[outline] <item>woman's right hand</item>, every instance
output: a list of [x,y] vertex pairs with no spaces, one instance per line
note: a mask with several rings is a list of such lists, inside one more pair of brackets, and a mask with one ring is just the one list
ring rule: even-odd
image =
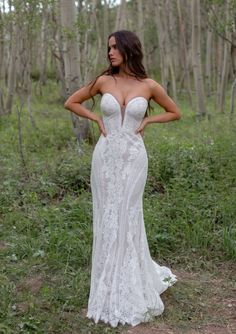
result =
[[99,116],[97,120],[96,120],[99,127],[100,133],[101,133],[106,137],[107,134],[105,128],[103,121]]

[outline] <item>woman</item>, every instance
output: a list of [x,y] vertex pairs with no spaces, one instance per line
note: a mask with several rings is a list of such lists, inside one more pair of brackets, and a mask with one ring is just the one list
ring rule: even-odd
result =
[[[159,265],[152,260],[148,246],[143,216],[142,198],[147,176],[148,162],[145,146],[142,138],[147,124],[166,122],[180,119],[180,112],[177,106],[158,83],[148,77],[142,64],[143,55],[140,41],[136,35],[129,31],[123,30],[112,33],[108,39],[108,52],[109,68],[94,80],[74,93],[65,103],[65,107],[76,114],[97,122],[101,134],[93,152],[91,174],[91,185],[93,201],[93,242],[91,283],[87,316],[97,322],[101,320],[115,327],[120,323],[134,326],[141,322],[149,321],[151,317],[163,313],[164,307],[160,294],[178,280],[169,268]],[[97,94],[102,94],[101,105],[103,116],[101,117],[85,108],[81,103]],[[165,113],[148,117],[146,112],[150,98],[165,109]]]

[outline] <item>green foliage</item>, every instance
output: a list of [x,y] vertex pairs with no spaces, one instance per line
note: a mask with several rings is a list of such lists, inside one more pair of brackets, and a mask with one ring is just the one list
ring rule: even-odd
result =
[[216,115],[215,119],[210,122],[206,120],[199,123],[192,124],[190,128],[186,128],[188,120],[183,120],[175,124],[166,124],[162,126],[161,133],[148,131],[147,143],[153,143],[147,147],[149,155],[149,181],[146,188],[145,195],[146,221],[151,250],[153,255],[170,254],[174,251],[183,251],[187,249],[200,252],[208,258],[217,257],[236,259],[235,230],[234,226],[236,213],[235,201],[236,169],[234,124],[231,124],[229,119]]
[[[234,15],[236,8],[236,1],[234,0],[227,0],[229,1],[221,0],[204,0],[203,3],[205,10],[203,11],[202,12],[212,30],[216,32],[222,36],[226,37],[226,32],[228,32],[233,33],[235,28],[234,27]],[[228,8],[229,16],[228,18],[226,14],[225,16],[226,8]],[[229,42],[230,38],[228,38]]]

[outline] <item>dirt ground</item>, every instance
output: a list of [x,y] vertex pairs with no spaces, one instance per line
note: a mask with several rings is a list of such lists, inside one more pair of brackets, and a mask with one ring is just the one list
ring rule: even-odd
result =
[[[229,268],[223,265],[214,272],[206,272],[194,273],[181,270],[175,271],[178,277],[178,281],[175,288],[177,292],[177,295],[181,295],[181,289],[186,291],[183,294],[181,303],[173,297],[176,293],[170,294],[166,291],[162,296],[165,306],[166,315],[160,319],[156,318],[155,323],[147,323],[138,325],[134,327],[130,327],[120,332],[123,334],[236,334],[236,265]],[[193,308],[198,309],[194,317],[190,318],[186,323],[180,320],[180,314],[182,317],[184,313],[188,313],[188,295],[189,297],[189,308]],[[177,316],[175,312],[176,305],[179,309]],[[192,293],[193,290],[198,293]],[[171,308],[171,303],[174,304]]]
[[[179,281],[172,287],[166,290],[161,296],[165,306],[165,310],[161,316],[155,317],[153,321],[147,323],[143,323],[133,327],[128,325],[124,326],[120,325],[115,329],[114,333],[129,334],[236,334],[236,267],[235,263],[225,263],[220,266],[214,266],[209,270],[202,270],[198,271],[178,269],[174,271]],[[17,286],[17,292],[26,289],[34,295],[40,290],[44,279],[43,274],[39,274],[25,279]],[[111,333],[111,327],[106,325],[100,321],[97,328],[93,326],[93,332],[87,332],[86,327],[90,321],[86,317],[87,310],[82,308],[81,313],[85,328],[81,333],[99,333]],[[26,312],[28,307],[25,303],[16,304],[16,311],[20,313]],[[73,319],[68,319],[65,321],[72,321],[77,327],[74,315],[73,313]],[[78,328],[75,331],[69,332],[78,334]]]

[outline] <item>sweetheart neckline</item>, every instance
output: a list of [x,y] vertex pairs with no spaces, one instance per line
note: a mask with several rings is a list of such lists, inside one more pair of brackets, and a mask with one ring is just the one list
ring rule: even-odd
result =
[[[148,104],[148,100],[142,96],[137,96],[129,100],[127,104],[122,106],[120,104],[116,97],[112,94],[108,92],[102,95],[102,99],[105,95],[109,95],[112,96],[115,101],[119,107],[120,111],[121,119],[121,127],[123,127],[124,122],[125,118],[126,110],[129,104],[133,101],[139,98],[140,98],[146,101],[147,105]],[[123,112],[123,116],[122,118],[122,114]],[[124,109],[122,108],[123,106],[124,108]]]
[[113,94],[106,92],[108,93],[105,93],[101,96],[103,97],[104,95],[108,95],[112,96],[115,101],[116,101],[120,108],[121,110],[123,106],[124,108],[125,106],[125,111],[130,102],[139,98],[144,99],[148,104],[148,101],[145,97],[141,96],[137,96],[133,98],[132,98],[128,101],[126,105],[121,105],[117,99]]

